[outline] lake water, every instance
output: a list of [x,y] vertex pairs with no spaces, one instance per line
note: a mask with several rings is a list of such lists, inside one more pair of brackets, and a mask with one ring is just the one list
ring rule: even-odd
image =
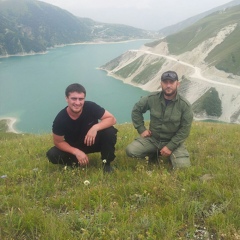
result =
[[115,115],[118,123],[131,122],[131,111],[134,104],[139,98],[147,93],[139,88],[128,85],[107,75],[106,71],[98,70],[97,68],[130,49],[137,49],[145,43],[150,41],[144,40],[110,44],[87,44],[73,45],[52,49],[46,54],[18,57],[0,58],[0,118],[10,117],[18,120],[13,127],[18,131],[38,134],[51,132],[52,123],[54,118],[59,111],[66,106],[64,91],[67,86],[72,83],[77,82],[85,86],[87,93],[86,100],[94,101]]

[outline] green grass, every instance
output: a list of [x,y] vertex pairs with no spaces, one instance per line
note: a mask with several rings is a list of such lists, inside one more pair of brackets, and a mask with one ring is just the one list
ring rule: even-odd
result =
[[[162,240],[185,239],[227,239],[231,240],[240,238],[240,207],[239,203],[240,195],[240,153],[239,149],[240,125],[194,122],[191,133],[186,143],[191,155],[192,167],[185,169],[173,171],[166,160],[162,160],[160,166],[148,166],[145,160],[139,160],[126,157],[124,148],[138,135],[130,123],[116,126],[119,130],[116,148],[116,158],[114,162],[115,172],[109,175],[103,175],[101,167],[98,153],[90,155],[90,166],[86,168],[66,168],[48,163],[44,153],[52,146],[52,138],[50,134],[41,135],[0,133],[0,232],[0,240],[20,239],[63,240],[70,239],[150,239]],[[88,185],[83,184],[87,179],[91,183]]]

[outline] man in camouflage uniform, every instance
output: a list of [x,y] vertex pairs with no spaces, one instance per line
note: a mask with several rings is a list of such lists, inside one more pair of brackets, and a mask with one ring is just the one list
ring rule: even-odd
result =
[[[148,156],[149,158],[149,162],[155,162],[158,160],[158,156],[169,157],[174,169],[177,168],[187,167],[191,165],[188,151],[185,147],[184,142],[189,135],[193,118],[193,112],[190,103],[177,92],[179,84],[177,72],[171,71],[167,71],[162,74],[161,79],[161,83],[162,91],[155,93],[149,95],[141,98],[140,101],[135,104],[132,111],[132,118],[133,124],[140,136],[127,146],[126,152],[129,157],[144,158]],[[143,115],[146,111],[150,111],[150,125],[148,130],[145,126]]]

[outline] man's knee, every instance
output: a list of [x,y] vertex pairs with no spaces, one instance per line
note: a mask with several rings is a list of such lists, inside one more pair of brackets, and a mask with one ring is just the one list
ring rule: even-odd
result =
[[189,153],[183,144],[179,148],[174,151],[173,152],[170,157],[170,159],[172,163],[174,169],[180,168],[184,168],[192,166],[191,165],[189,154]]
[[191,164],[189,156],[185,156],[173,157],[171,155],[171,160],[173,167],[173,169],[182,168],[186,168],[191,166]]
[[49,161],[50,162],[54,164],[58,164],[59,162],[59,156],[58,158],[59,154],[57,152],[56,147],[53,147],[47,151],[46,155]]
[[147,145],[143,143],[144,139],[137,139],[135,140],[127,146],[125,150],[128,157],[129,155],[129,157],[144,158],[147,154],[149,152],[152,152],[150,151],[149,151]]
[[75,156],[68,153],[64,152],[60,150],[56,147],[55,146],[53,147],[47,151],[46,155],[49,161],[50,162],[54,164],[64,164],[69,165],[78,164],[78,162]]
[[113,142],[115,144],[117,140],[117,134],[118,130],[117,129],[113,127],[108,127],[110,128],[107,128],[103,130],[102,129],[101,136],[103,140],[104,141]]
[[126,148],[125,150],[128,157],[133,157],[134,156],[133,151],[132,144],[129,144]]

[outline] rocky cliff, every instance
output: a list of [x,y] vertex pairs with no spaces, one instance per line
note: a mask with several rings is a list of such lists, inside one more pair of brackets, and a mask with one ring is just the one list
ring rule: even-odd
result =
[[[178,73],[181,82],[179,90],[193,105],[195,114],[195,118],[202,119],[210,119],[232,123],[240,123],[240,77],[239,75],[217,69],[213,64],[206,61],[207,57],[220,45],[224,43],[234,32],[239,31],[238,22],[233,22],[224,26],[216,32],[202,41],[189,51],[176,55],[170,53],[169,44],[166,39],[160,41],[141,48],[141,49],[129,51],[101,67],[104,70],[110,75],[127,83],[151,92],[160,90],[160,77],[163,72],[171,69]],[[215,97],[208,97],[216,91]],[[215,111],[217,107],[220,111]],[[235,42],[239,41],[235,38]]]

